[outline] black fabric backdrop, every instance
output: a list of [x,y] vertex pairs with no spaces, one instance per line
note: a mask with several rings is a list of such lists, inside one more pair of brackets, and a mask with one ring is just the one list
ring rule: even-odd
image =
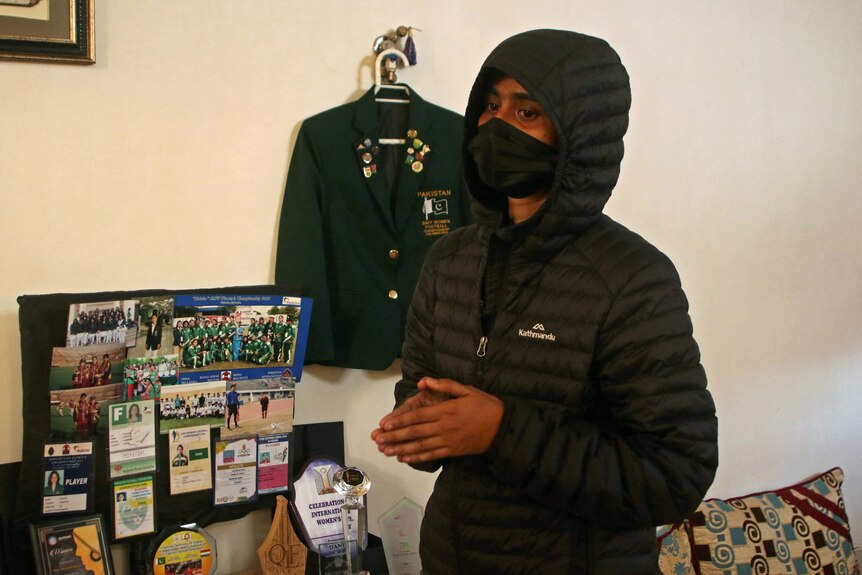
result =
[[[123,291],[77,294],[26,295],[18,297],[21,340],[23,396],[23,444],[21,465],[4,466],[4,478],[17,472],[17,486],[4,483],[0,505],[3,522],[8,528],[4,542],[7,572],[25,575],[36,573],[29,533],[29,524],[48,519],[41,517],[41,445],[51,437],[50,416],[49,378],[53,347],[65,346],[69,304],[138,299],[142,297],[193,293],[271,295],[302,295],[300,291],[280,286],[260,285],[199,290],[157,290]],[[168,466],[161,464],[155,480],[157,531],[178,524],[196,523],[202,526],[239,518],[256,509],[274,509],[275,495],[263,495],[255,503],[213,509],[211,491],[170,496]],[[327,455],[343,463],[343,423],[336,422],[294,426],[290,447],[290,479],[312,455]],[[111,497],[105,457],[107,447],[104,434],[95,436],[96,462],[95,508],[102,515],[107,537],[111,534]],[[127,541],[131,544],[131,574],[145,573],[146,551],[152,540],[151,535]],[[159,437],[158,454],[167,452],[167,435]],[[309,554],[308,573],[316,572],[316,558]],[[379,549],[380,539],[373,536],[369,546]],[[248,541],[256,547],[261,541]],[[219,431],[213,430],[214,440]],[[0,559],[0,573],[4,566]]]

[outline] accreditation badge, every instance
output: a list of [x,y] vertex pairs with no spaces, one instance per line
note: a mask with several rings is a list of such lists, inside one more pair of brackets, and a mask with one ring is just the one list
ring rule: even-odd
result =
[[93,506],[94,483],[94,454],[92,441],[84,442],[46,443],[43,447],[42,472],[42,514],[46,515],[91,510]]

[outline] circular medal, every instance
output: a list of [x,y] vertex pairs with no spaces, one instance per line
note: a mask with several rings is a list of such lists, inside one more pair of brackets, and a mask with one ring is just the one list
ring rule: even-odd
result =
[[423,166],[422,162],[418,161],[414,161],[411,167],[412,169],[415,173],[419,173],[423,170]]

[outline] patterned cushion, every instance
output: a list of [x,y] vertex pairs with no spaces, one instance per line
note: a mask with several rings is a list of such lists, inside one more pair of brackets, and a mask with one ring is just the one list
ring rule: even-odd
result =
[[690,544],[687,533],[682,523],[662,528],[658,537],[659,557],[659,565],[662,575],[696,575],[692,561]]
[[840,488],[844,477],[841,468],[836,468],[805,482],[774,491],[725,500],[711,499],[703,502],[688,520],[695,566],[700,575],[789,575],[816,574],[859,575],[859,568],[854,552]]

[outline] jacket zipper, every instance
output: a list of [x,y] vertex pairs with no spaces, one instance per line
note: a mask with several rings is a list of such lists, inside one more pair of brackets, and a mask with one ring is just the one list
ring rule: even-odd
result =
[[479,341],[479,346],[477,350],[476,355],[481,358],[484,358],[486,354],[486,348],[488,340],[487,336],[482,335]]
[[482,388],[486,387],[482,384],[484,376],[484,367],[488,337],[484,335],[482,335],[479,340],[478,347],[476,351],[477,360],[476,377],[477,384],[482,385]]

